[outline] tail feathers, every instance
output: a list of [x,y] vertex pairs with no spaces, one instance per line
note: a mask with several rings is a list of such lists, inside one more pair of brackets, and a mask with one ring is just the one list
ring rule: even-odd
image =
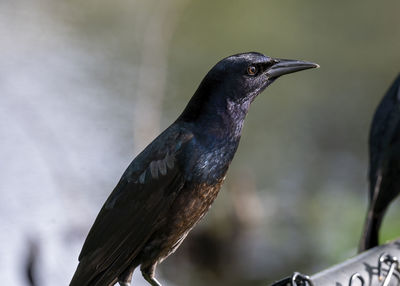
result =
[[69,285],[70,286],[113,286],[117,282],[117,278],[110,278],[105,281],[104,277],[109,277],[109,275],[104,275],[106,271],[100,272],[93,267],[90,263],[86,263],[83,259],[79,264],[75,273]]
[[379,243],[379,232],[382,220],[384,213],[382,213],[378,214],[370,210],[368,213],[364,226],[362,237],[359,246],[359,250],[358,248],[359,253],[374,247],[378,245]]

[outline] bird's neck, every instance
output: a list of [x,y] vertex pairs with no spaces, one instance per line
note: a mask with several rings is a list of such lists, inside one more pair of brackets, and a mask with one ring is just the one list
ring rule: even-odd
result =
[[216,83],[213,84],[209,79],[206,83],[202,82],[194,95],[178,119],[178,121],[186,122],[194,125],[198,132],[207,136],[213,137],[217,139],[233,141],[238,141],[241,135],[243,123],[248,111],[252,99],[245,99],[241,102],[232,99],[233,97],[228,94],[221,94],[228,91]]
[[228,98],[230,97],[213,97],[211,96],[209,101],[205,104],[204,102],[200,103],[202,105],[191,105],[190,102],[178,120],[181,120],[193,124],[199,133],[208,137],[212,137],[217,140],[239,141],[241,134],[244,120],[246,116],[250,102],[236,102]]
[[[194,169],[190,176],[193,181],[206,182],[210,185],[217,184],[224,177],[238,147],[241,135],[242,128],[246,113],[239,105],[227,100],[223,105],[222,102],[203,105],[200,113],[194,116],[194,112],[198,109],[188,106],[178,120],[184,121],[184,125],[189,124],[191,131],[194,135],[193,143],[196,147],[193,152],[189,152],[193,158],[190,159],[196,162]],[[199,155],[198,150],[203,150]]]

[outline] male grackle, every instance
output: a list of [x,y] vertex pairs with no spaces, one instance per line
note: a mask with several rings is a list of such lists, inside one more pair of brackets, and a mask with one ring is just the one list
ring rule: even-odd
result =
[[397,78],[387,92],[380,103],[374,115],[369,136],[369,207],[359,248],[360,252],[378,245],[379,239],[379,230],[384,216],[389,205],[400,194],[400,73]]
[[317,67],[317,64],[303,61],[276,59],[253,52],[234,55],[221,60],[207,74],[184,110],[177,120],[163,132],[134,159],[105,203],[97,217],[87,237],[79,257],[80,262],[69,286],[110,286],[117,282],[121,285],[129,285],[135,268],[139,265],[145,279],[153,286],[161,285],[155,278],[155,267],[177,249],[189,232],[205,214],[216,197],[239,143],[243,122],[251,103],[259,93],[282,75]]

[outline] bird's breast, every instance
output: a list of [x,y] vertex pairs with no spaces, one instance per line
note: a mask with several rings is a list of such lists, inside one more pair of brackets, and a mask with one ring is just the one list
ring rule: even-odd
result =
[[218,185],[222,182],[237,149],[238,142],[216,142],[211,141],[208,145],[204,144],[203,146],[195,145],[193,152],[189,152],[191,163],[186,165],[190,166],[186,171],[188,180],[194,185],[209,186],[211,189],[214,185]]
[[192,185],[186,185],[184,189],[178,196],[174,202],[170,212],[170,223],[172,223],[174,229],[178,230],[178,236],[183,235],[189,231],[207,212],[215,199],[216,198],[225,178],[223,176],[217,183],[210,185],[205,183]]
[[175,199],[166,217],[164,217],[161,224],[165,227],[161,231],[164,235],[167,247],[161,247],[169,250],[168,253],[174,250],[195,225],[207,212],[217,196],[226,176],[227,171],[237,147],[237,143],[222,144],[218,145],[216,141],[211,141],[209,146],[195,144],[191,145],[185,152],[187,165],[188,167],[185,171],[185,184]]
[[150,257],[156,256],[154,259],[160,262],[176,250],[190,231],[196,224],[207,212],[216,197],[225,178],[223,176],[218,183],[212,185],[204,184],[186,184],[175,200],[171,208],[166,216],[161,219],[160,226],[161,226],[145,245],[144,253],[151,253]]
[[189,231],[206,213],[217,196],[222,185],[225,179],[226,174],[234,153],[237,147],[232,145],[224,148],[219,148],[208,150],[208,152],[201,152],[199,156],[193,156],[196,160],[190,171],[184,186],[175,200],[171,209],[170,217],[175,229],[183,230],[185,232]]
[[182,167],[185,182],[171,206],[167,214],[163,217],[159,223],[160,227],[147,244],[146,248],[151,250],[158,249],[157,255],[158,261],[161,261],[175,250],[198,221],[202,219],[207,212],[217,196],[224,181],[226,173],[237,147],[237,144],[222,144],[218,146],[219,142],[210,140],[208,145],[200,144],[194,139],[191,144],[181,153],[183,157],[178,158],[180,162],[185,162]]

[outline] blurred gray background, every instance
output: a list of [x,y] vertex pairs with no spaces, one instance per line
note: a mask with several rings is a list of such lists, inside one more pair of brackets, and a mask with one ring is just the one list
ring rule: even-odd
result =
[[[383,94],[400,71],[400,4],[399,0],[377,1],[368,0],[346,1],[260,1],[192,1],[186,0],[106,1],[1,0],[0,6],[0,274],[2,285],[27,285],[26,266],[29,257],[34,258],[34,272],[39,285],[67,285],[77,265],[77,258],[84,239],[101,206],[134,156],[178,116],[208,70],[221,58],[238,52],[257,51],[275,57],[309,60],[320,64],[322,68],[282,77],[254,102],[246,121],[241,143],[220,195],[207,216],[188,237],[179,250],[158,268],[158,277],[167,285],[265,285],[295,271],[311,274],[355,255],[367,203],[367,137],[373,112]],[[400,236],[400,208],[396,201],[383,224],[382,241]],[[140,274],[135,272],[135,286],[146,285]]]

